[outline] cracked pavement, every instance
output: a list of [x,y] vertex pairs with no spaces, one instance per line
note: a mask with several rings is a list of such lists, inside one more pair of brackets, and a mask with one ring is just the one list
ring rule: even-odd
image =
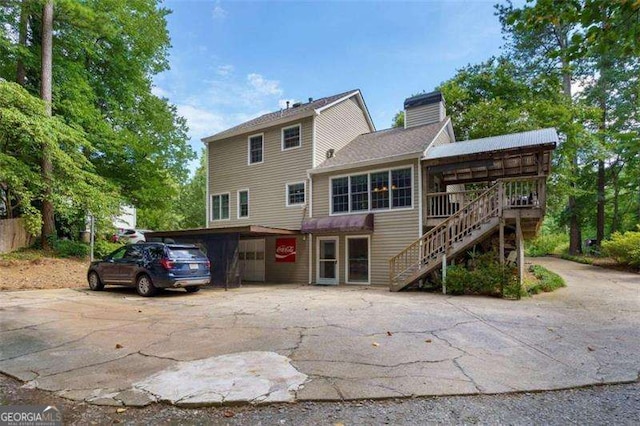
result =
[[137,297],[133,289],[110,288],[102,292],[62,289],[2,293],[0,300],[0,371],[25,382],[25,386],[49,391],[66,398],[101,405],[142,406],[161,401],[187,406],[240,403],[288,402],[298,400],[343,400],[438,395],[454,395],[559,389],[593,384],[637,381],[640,363],[640,276],[548,258],[534,261],[563,275],[569,287],[516,302],[484,297],[454,297],[419,292],[391,293],[385,288],[272,285],[248,286],[228,291],[212,289],[189,295],[181,292],[163,292],[159,297],[148,299]]

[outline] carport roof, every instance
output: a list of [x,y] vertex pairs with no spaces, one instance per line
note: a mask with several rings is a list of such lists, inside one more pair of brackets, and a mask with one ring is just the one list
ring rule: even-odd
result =
[[277,228],[255,225],[248,225],[246,226],[242,226],[219,228],[200,228],[180,230],[147,232],[145,235],[151,238],[174,237],[194,237],[202,235],[227,234],[238,234],[245,237],[249,236],[256,237],[260,236],[285,235],[292,235],[299,234],[299,231]]

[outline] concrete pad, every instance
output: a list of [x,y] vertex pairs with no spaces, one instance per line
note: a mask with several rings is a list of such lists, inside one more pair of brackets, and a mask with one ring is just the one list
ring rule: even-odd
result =
[[640,276],[552,259],[535,260],[564,277],[569,287],[516,302],[486,297],[455,297],[420,292],[390,293],[387,289],[356,286],[333,287],[262,285],[229,290],[209,289],[190,295],[180,292],[165,292],[156,298],[139,298],[133,291],[116,289],[99,292],[71,290],[48,290],[3,293],[0,302],[0,371],[26,381],[26,385],[92,404],[142,406],[161,400],[183,405],[304,400],[328,400],[544,390],[592,384],[637,380],[640,362]]
[[287,358],[272,352],[244,352],[187,362],[180,362],[167,369],[134,384],[134,388],[153,394],[160,400],[183,406],[216,404],[284,402],[292,402],[295,396],[294,392],[305,382],[307,376],[299,372],[292,366]]

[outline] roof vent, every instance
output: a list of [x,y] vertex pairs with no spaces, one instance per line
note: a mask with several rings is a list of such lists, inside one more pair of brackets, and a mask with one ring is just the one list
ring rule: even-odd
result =
[[309,97],[308,100],[309,103],[313,102],[313,98],[311,97]]
[[303,104],[301,102],[297,102],[293,104],[292,107],[295,108],[299,107]]
[[333,157],[334,157],[335,151],[332,147],[331,149],[327,150],[326,154],[326,158],[329,159]]
[[286,103],[286,109],[289,109],[290,101],[287,100]]

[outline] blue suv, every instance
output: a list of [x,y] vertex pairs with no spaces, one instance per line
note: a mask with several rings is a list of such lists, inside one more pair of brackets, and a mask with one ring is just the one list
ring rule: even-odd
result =
[[209,284],[211,279],[210,262],[204,253],[196,245],[153,243],[138,243],[122,247],[110,254],[103,260],[91,262],[87,276],[90,289],[96,291],[102,290],[105,285],[117,285],[134,286],[140,295],[146,297],[155,295],[160,288],[184,288],[188,293],[196,292],[203,286]]

